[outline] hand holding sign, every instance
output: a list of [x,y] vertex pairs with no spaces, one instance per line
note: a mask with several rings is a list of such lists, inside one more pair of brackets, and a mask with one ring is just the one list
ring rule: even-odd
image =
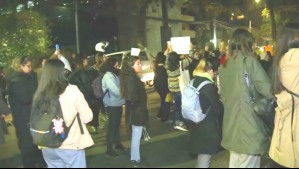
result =
[[172,37],[171,40],[171,44],[173,51],[177,53],[178,54],[189,54],[190,46],[190,38],[189,36],[187,37]]

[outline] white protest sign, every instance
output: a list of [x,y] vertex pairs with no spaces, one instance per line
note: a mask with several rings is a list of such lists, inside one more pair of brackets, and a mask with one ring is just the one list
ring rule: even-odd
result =
[[187,37],[172,37],[171,39],[171,43],[173,51],[177,53],[178,54],[189,54],[190,47],[190,43],[191,41],[189,36],[185,36]]
[[140,52],[140,49],[138,48],[131,48],[131,56],[139,56]]

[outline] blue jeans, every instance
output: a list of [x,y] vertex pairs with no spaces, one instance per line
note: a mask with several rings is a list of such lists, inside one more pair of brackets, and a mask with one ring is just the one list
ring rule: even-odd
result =
[[140,153],[140,144],[142,133],[143,126],[136,126],[132,125],[132,131],[131,148],[131,162],[132,160],[139,161],[141,160]]
[[174,118],[176,125],[177,125],[183,122],[184,121],[181,111],[181,93],[179,92],[174,92],[172,93],[175,104],[174,102],[175,110],[174,114],[175,112]]
[[86,161],[85,150],[77,150],[57,149],[52,149],[48,148],[50,149],[42,149],[42,152],[45,160],[48,166],[48,168],[86,168]]

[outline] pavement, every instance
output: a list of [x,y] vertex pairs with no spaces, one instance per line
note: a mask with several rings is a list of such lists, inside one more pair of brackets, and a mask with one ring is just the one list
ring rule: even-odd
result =
[[[181,131],[173,129],[173,124],[163,123],[159,120],[156,117],[157,112],[160,105],[158,95],[153,88],[147,88],[148,98],[148,104],[150,116],[150,121],[148,130],[151,140],[149,141],[142,140],[141,145],[141,157],[145,160],[148,167],[153,168],[194,168],[196,164],[196,159],[190,157],[187,151],[188,137],[188,132]],[[130,162],[129,152],[119,152],[120,156],[118,157],[105,157],[106,145],[106,130],[107,122],[102,114],[101,115],[100,119],[101,127],[100,132],[92,134],[95,144],[95,145],[86,150],[87,168],[132,168],[133,166]],[[17,147],[17,141],[15,135],[14,127],[10,125],[9,129],[10,135],[6,135],[6,142],[4,145],[0,145],[0,168],[22,168],[22,164],[19,151]],[[229,152],[225,150],[212,157],[211,168],[228,168],[229,156]],[[123,116],[121,126],[121,139],[124,145],[130,147],[130,142],[131,134],[125,124],[124,115]],[[272,165],[268,165],[269,159],[265,158],[262,158],[262,164],[265,168],[276,167]]]

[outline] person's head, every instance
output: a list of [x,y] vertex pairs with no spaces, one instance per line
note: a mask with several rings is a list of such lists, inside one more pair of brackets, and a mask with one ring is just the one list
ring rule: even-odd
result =
[[87,55],[83,54],[84,53],[79,53],[78,55],[77,53],[76,59],[76,63],[77,67],[87,67],[88,66],[88,62]]
[[171,52],[170,54],[169,52],[168,61],[168,67],[170,71],[174,71],[179,68],[180,56],[175,52]]
[[35,100],[39,100],[42,98],[48,99],[52,99],[58,96],[64,92],[68,84],[68,81],[65,76],[65,71],[63,62],[57,59],[51,59],[46,62],[46,63],[42,71],[41,78],[39,82],[38,88],[35,94],[34,99]]
[[230,38],[229,47],[229,57],[236,57],[240,55],[245,56],[252,56],[252,52],[253,50],[252,48],[254,43],[254,39],[252,35],[248,30],[242,29],[237,29],[233,34],[231,40]]
[[156,65],[161,64],[165,64],[166,58],[166,57],[163,52],[158,52],[156,56],[155,63]]
[[96,66],[96,56],[94,55],[89,55],[91,56],[87,56],[88,64],[89,67]]
[[32,70],[32,59],[26,56],[24,56],[20,58],[20,71],[27,74],[28,72],[29,74]]
[[120,65],[117,59],[110,57],[112,58],[108,58],[102,65],[101,64],[100,71],[104,73],[109,72],[111,72],[117,75],[119,74],[119,69]]
[[125,98],[127,94],[126,93],[126,85],[127,77],[130,76],[137,76],[138,73],[141,72],[142,68],[141,61],[139,57],[135,56],[128,55],[122,60],[120,76],[121,90],[122,97],[124,97]]
[[95,57],[96,62],[96,66],[98,69],[101,65],[102,64],[104,63],[107,58],[104,53],[97,53]]
[[281,60],[285,53],[286,53],[290,50],[289,49],[295,48],[299,48],[299,23],[287,23],[283,28],[279,36],[277,44],[277,48],[276,53],[274,59],[273,67],[272,71],[272,75],[273,87],[274,93],[280,93],[284,88],[280,81],[280,70],[281,72],[279,65]]
[[34,70],[44,67],[45,63],[47,59],[47,57],[45,56],[39,56],[41,57],[37,57],[33,59],[32,63],[33,67],[32,65],[33,70]]
[[216,74],[217,76],[218,69],[220,65],[219,59],[215,58],[201,58],[199,62],[195,70],[194,69],[193,75],[196,75],[198,73],[206,73],[210,74],[210,75],[213,79]]
[[205,51],[209,51],[210,49],[209,50],[209,46],[210,45],[206,44],[204,49]]

